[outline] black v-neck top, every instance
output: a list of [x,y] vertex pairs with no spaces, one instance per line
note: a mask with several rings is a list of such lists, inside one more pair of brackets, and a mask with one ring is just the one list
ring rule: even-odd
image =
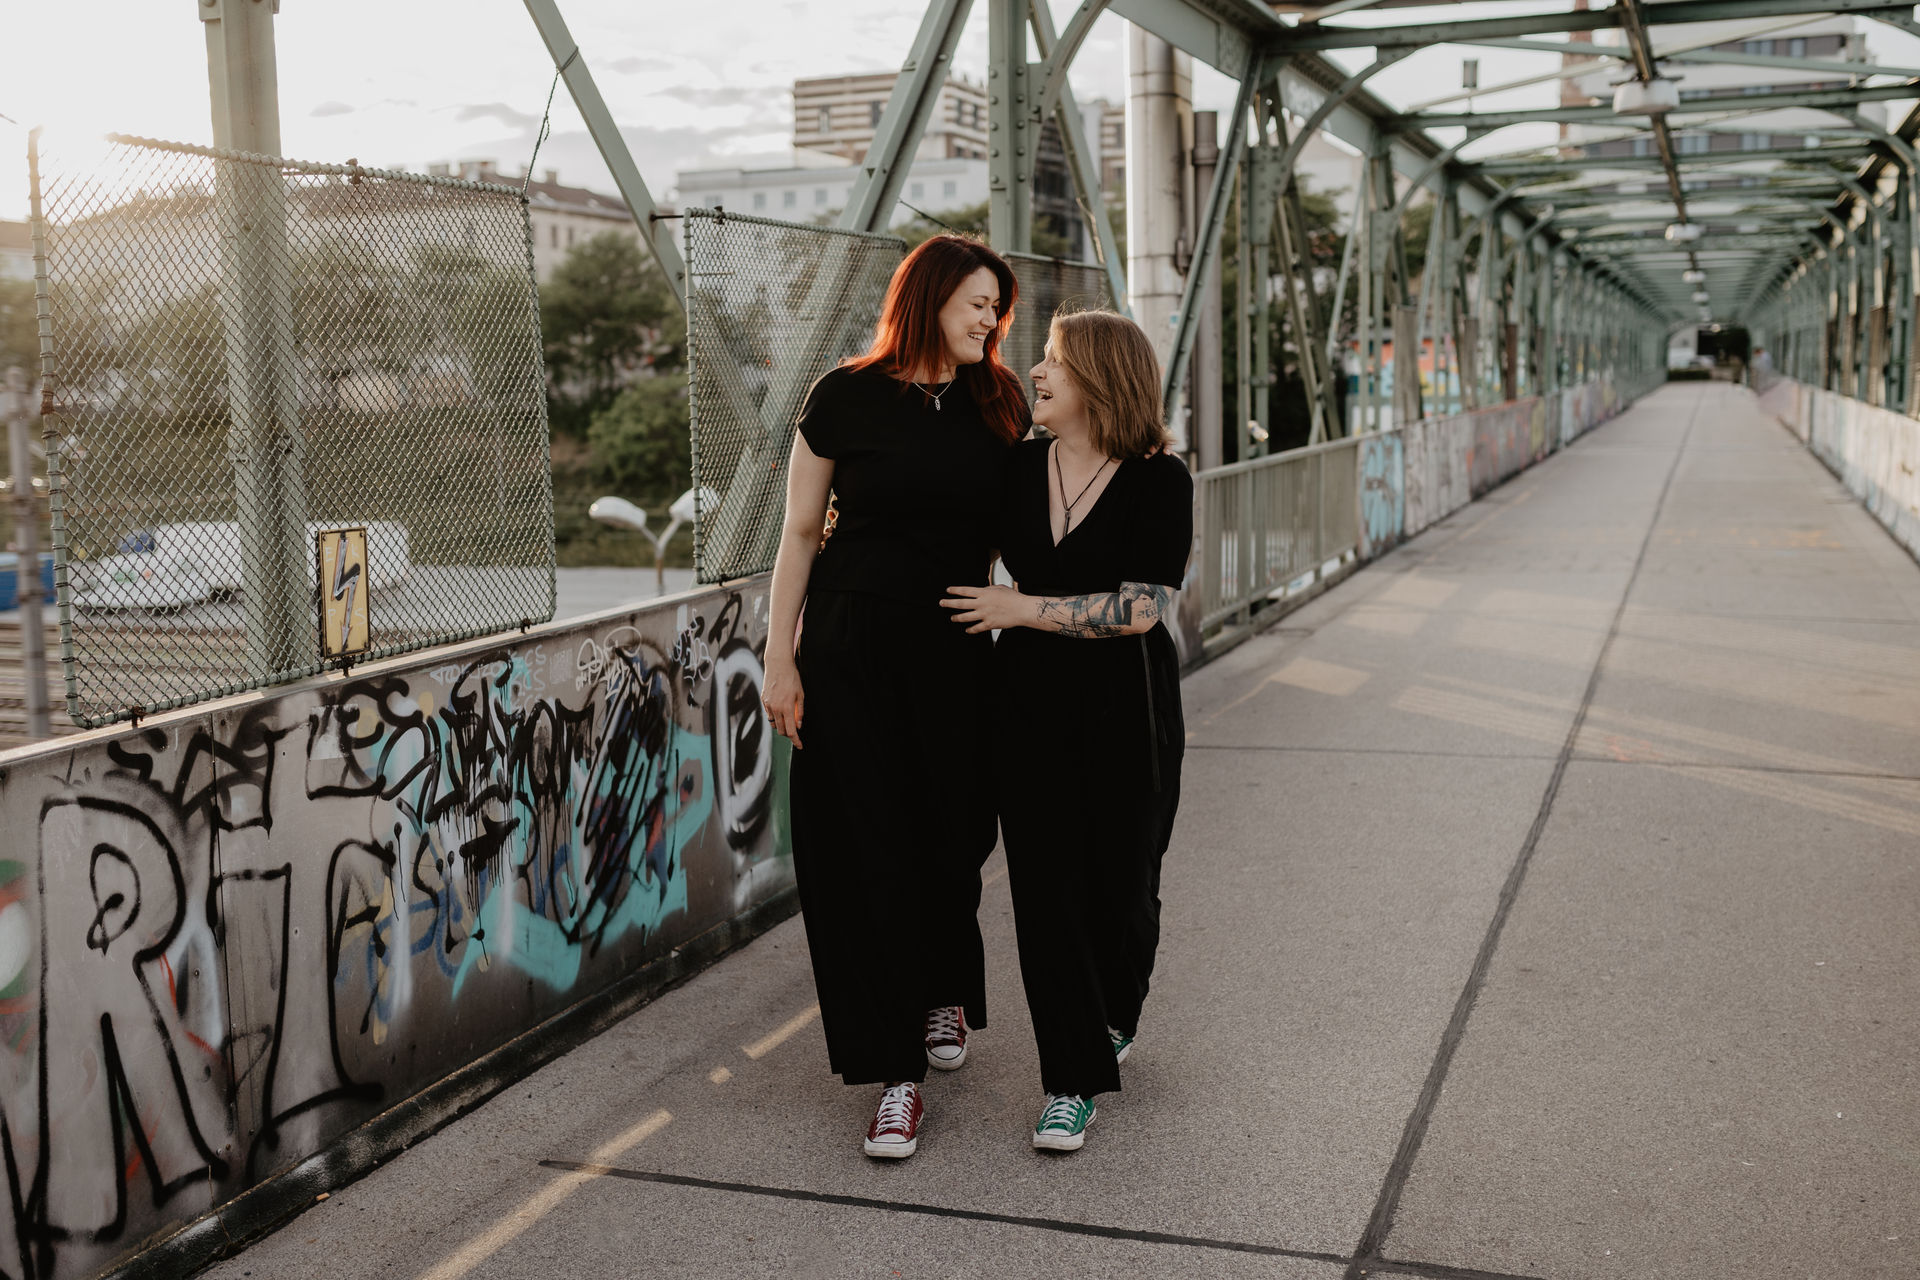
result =
[[[1048,757],[1048,778],[1062,788],[1057,796],[1109,795],[1116,800],[1172,784],[1184,745],[1177,649],[1163,620],[1144,634],[1088,639],[1023,627],[1004,629],[996,642],[995,690],[1004,749],[1045,740],[1070,724],[1075,748]],[[1181,460],[1173,454],[1123,460],[1092,507],[1076,512],[1075,522],[1056,546],[1052,538],[1048,489],[1055,484],[1048,439],[1015,445],[999,520],[999,546],[1008,571],[1026,595],[1065,596],[1118,591],[1126,581],[1180,588],[1192,545],[1193,480]]]
[[1122,460],[1093,505],[1076,510],[1073,525],[1056,547],[1052,535],[1048,492],[1056,483],[1051,455],[1052,439],[1025,441],[1015,447],[1003,498],[998,544],[1009,572],[1027,595],[1070,595],[1117,591],[1125,581],[1180,587],[1191,547],[1193,481],[1183,462],[1173,454]]
[[1004,471],[1012,446],[990,428],[961,378],[940,393],[938,409],[931,394],[880,371],[837,368],[822,376],[810,392],[797,426],[813,453],[834,462],[833,488],[838,515],[834,532],[812,566],[808,591],[866,592],[936,609],[951,585],[987,585]]

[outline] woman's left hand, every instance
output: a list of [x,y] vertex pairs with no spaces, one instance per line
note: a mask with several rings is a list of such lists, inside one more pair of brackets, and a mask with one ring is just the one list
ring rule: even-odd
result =
[[993,585],[985,587],[957,586],[949,588],[950,597],[941,601],[942,606],[954,611],[953,621],[965,625],[969,634],[1030,624],[1036,615],[1037,599],[1022,594],[1014,587]]

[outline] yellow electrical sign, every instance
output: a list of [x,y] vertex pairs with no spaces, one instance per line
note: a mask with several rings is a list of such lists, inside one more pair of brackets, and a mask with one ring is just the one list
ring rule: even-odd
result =
[[321,654],[325,658],[343,658],[366,652],[370,644],[368,544],[365,527],[322,530],[315,534]]

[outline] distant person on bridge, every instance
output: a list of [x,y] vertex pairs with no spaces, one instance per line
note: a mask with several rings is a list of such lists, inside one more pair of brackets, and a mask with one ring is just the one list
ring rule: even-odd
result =
[[1120,1089],[1118,1067],[1133,1045],[1158,946],[1160,869],[1177,809],[1185,738],[1175,645],[1164,621],[1184,576],[1192,539],[1193,480],[1169,444],[1161,409],[1159,368],[1149,339],[1133,322],[1110,311],[1056,315],[1043,362],[1031,371],[1037,397],[1032,416],[1053,438],[1023,442],[1013,452],[997,542],[1016,588],[958,583],[943,602],[971,635],[999,629],[992,688],[999,803],[1023,978],[1047,1096],[1031,1142],[1042,1150],[1078,1150],[1095,1115],[1094,1095]]
[[[996,842],[985,690],[993,661],[991,639],[952,627],[939,603],[953,582],[988,583],[996,507],[1009,451],[1030,429],[1025,390],[997,353],[1011,322],[1017,282],[1005,261],[979,242],[940,235],[910,253],[893,276],[869,352],[824,375],[809,392],[791,454],[784,532],[773,577],[764,702],[775,729],[794,743],[790,792],[795,870],[832,1069],[848,1084],[885,1085],[863,1149],[872,1157],[903,1158],[916,1151],[926,1068],[956,1069],[966,1060],[968,1030],[986,1026],[984,948],[978,922],[982,866]],[[831,494],[835,519],[823,541]]]

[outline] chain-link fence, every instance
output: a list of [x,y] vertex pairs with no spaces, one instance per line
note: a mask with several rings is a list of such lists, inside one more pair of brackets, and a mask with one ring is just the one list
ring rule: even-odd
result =
[[[365,593],[365,660],[550,619],[554,600],[552,516],[543,363],[525,202],[513,188],[116,137],[102,152],[35,159],[34,213],[45,234],[54,352],[50,375],[58,412],[46,420],[67,698],[75,720],[94,725],[310,674],[330,665],[320,639],[321,596]],[[362,579],[317,584],[319,535],[347,526],[368,531]]]
[[720,582],[768,570],[777,552],[784,508],[786,463],[799,411],[812,384],[828,369],[868,348],[891,275],[905,256],[905,242],[895,237],[779,222],[695,208],[684,215],[685,254],[688,270],[688,339],[693,435],[693,471],[697,505],[694,561],[699,582]]
[[1012,325],[1001,351],[1004,362],[1017,373],[1031,396],[1032,390],[1029,370],[1042,359],[1052,316],[1063,306],[1072,311],[1114,306],[1106,272],[1099,266],[1028,254],[1010,253],[1004,255],[1015,272],[1020,292]]

